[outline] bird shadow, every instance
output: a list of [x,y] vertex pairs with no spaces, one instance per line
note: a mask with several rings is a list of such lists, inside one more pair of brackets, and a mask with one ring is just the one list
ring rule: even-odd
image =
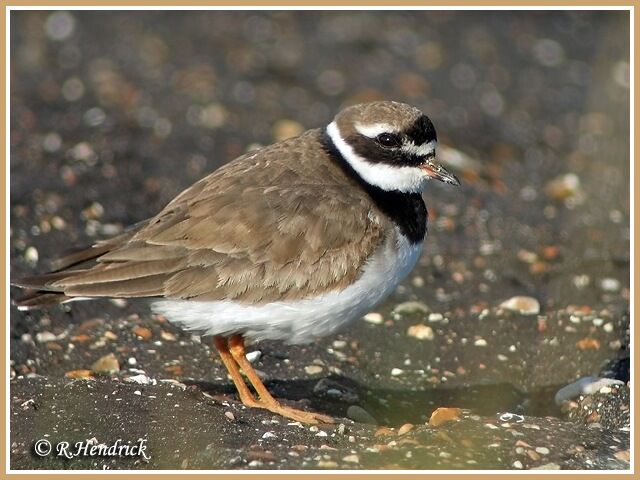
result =
[[[351,378],[335,374],[321,379],[273,380],[264,383],[276,398],[304,404],[317,411],[337,417],[348,417],[363,423],[369,423],[390,426],[397,426],[407,423],[418,423],[428,420],[433,411],[440,407],[455,407],[469,410],[477,415],[488,416],[508,412],[522,415],[541,416],[560,416],[560,411],[554,401],[554,395],[562,385],[551,385],[527,392],[518,389],[509,383],[498,383],[456,387],[444,386],[422,389],[404,389],[370,388]],[[211,395],[226,395],[236,393],[232,383],[212,382],[197,380],[183,380],[184,383],[198,388]]]

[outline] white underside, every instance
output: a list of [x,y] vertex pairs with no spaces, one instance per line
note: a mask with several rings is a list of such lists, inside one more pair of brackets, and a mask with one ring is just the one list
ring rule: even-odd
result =
[[420,257],[423,243],[413,244],[396,230],[366,264],[359,279],[344,290],[326,293],[318,297],[290,302],[277,302],[256,306],[227,301],[160,300],[153,303],[153,310],[184,329],[206,335],[228,335],[241,332],[247,338],[255,340],[281,340],[291,344],[308,343],[336,332],[352,321],[361,317],[385,299],[410,272]]

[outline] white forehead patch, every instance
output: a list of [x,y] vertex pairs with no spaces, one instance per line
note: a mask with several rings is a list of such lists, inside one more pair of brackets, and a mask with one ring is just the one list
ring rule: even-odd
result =
[[349,144],[343,139],[335,122],[333,122],[327,126],[327,133],[340,153],[359,176],[367,183],[387,191],[392,191],[396,190],[406,193],[418,193],[423,191],[429,179],[429,178],[423,170],[417,167],[404,166],[399,167],[381,163],[375,163],[371,162],[357,154]]
[[393,133],[397,131],[397,129],[386,123],[376,123],[368,125],[360,124],[355,124],[355,128],[357,132],[369,138],[374,138],[383,133]]

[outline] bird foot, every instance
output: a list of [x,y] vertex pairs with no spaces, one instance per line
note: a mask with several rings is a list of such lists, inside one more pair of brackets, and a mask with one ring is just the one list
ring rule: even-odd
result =
[[258,408],[265,409],[279,415],[302,423],[311,424],[317,424],[321,423],[332,424],[336,421],[330,416],[318,413],[305,411],[282,405],[278,402],[266,402],[261,400],[243,401],[244,405],[251,408]]

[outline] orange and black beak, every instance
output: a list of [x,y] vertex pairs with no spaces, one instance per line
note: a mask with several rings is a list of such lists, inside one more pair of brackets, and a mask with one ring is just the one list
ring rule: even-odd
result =
[[429,158],[420,168],[431,178],[442,181],[442,182],[456,186],[460,186],[460,182],[456,176],[445,169],[441,164],[434,162],[432,158]]

